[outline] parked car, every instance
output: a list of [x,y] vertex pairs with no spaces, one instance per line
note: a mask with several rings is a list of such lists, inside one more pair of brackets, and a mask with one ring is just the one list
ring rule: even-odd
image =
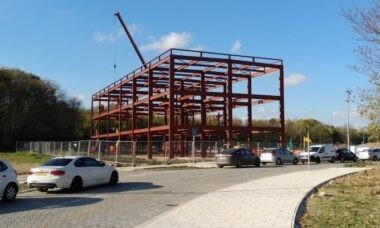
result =
[[300,154],[300,161],[303,163],[307,162],[309,154],[310,154],[310,161],[315,161],[313,162],[319,163],[322,161],[328,161],[332,163],[336,162],[335,161],[335,146],[330,144],[318,144],[320,145],[315,145],[309,146],[308,150]]
[[267,148],[269,149],[264,149],[260,156],[260,159],[263,165],[266,165],[266,163],[274,163],[277,165],[283,165],[283,163],[291,163],[295,165],[297,165],[299,161],[299,159],[297,157],[287,150],[279,148]]
[[16,196],[18,192],[18,188],[17,173],[15,169],[6,161],[4,160],[0,160],[0,197],[1,197],[3,201],[12,201],[16,199]]
[[359,159],[358,158],[356,154],[355,154],[351,151],[345,148],[341,148],[343,149],[337,149],[336,152],[336,160],[339,160],[340,162],[344,162],[348,160],[355,162]]
[[239,168],[245,165],[254,165],[258,167],[260,166],[260,158],[253,153],[248,150],[249,149],[241,148],[235,149],[237,148],[233,149],[227,149],[216,155],[216,163],[219,168],[223,168],[225,166],[235,166]]
[[118,172],[113,166],[106,166],[104,162],[95,160],[94,158],[82,156],[70,156],[68,157],[62,157],[54,158],[39,166],[30,170],[27,179],[27,183],[30,188],[37,188],[38,191],[45,192],[49,189],[58,188],[68,189],[74,192],[78,191],[85,187],[107,183],[114,184],[118,183]]
[[372,149],[368,149],[361,151],[357,153],[359,159],[364,161],[365,160],[371,160],[375,161],[380,160],[380,148],[374,148]]

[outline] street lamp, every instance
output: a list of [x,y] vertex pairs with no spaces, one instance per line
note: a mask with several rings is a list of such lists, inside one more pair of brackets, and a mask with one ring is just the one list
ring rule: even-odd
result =
[[349,121],[349,110],[350,96],[352,92],[351,90],[348,90],[346,91],[347,95],[347,99],[345,100],[347,103],[347,149],[350,150],[350,137],[349,126],[350,122]]

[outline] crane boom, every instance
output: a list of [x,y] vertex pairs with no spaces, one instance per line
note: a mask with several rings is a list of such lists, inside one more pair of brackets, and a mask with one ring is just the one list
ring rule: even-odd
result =
[[129,31],[121,16],[119,12],[116,12],[115,15],[119,20],[123,28],[131,42],[137,54],[140,59],[140,60],[145,67],[145,65],[146,63],[144,59],[137,46],[132,37],[132,36]]

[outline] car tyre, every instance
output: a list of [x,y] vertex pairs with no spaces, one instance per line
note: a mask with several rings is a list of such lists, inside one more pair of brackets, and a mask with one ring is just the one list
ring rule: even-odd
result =
[[72,192],[76,192],[80,191],[83,187],[83,182],[81,177],[78,176],[76,177],[72,180],[72,182],[70,186],[70,191]]
[[4,191],[2,198],[3,201],[8,202],[12,201],[16,199],[17,191],[18,193],[18,188],[16,184],[12,183],[11,183],[9,184],[8,184]]
[[266,165],[266,162],[262,162],[263,165]]
[[333,156],[330,161],[331,163],[335,163],[335,157]]
[[302,164],[306,163],[304,162],[306,161],[302,161]]
[[116,171],[113,171],[110,177],[110,182],[108,182],[112,185],[114,185],[118,183],[118,177],[119,179],[118,174]]
[[353,160],[353,162],[357,162],[358,158],[357,160],[357,157],[354,157]]
[[217,165],[218,168],[223,168],[225,166],[223,165]]
[[299,161],[298,160],[297,158],[294,158],[293,163],[293,165],[297,165]]
[[320,164],[319,163],[321,162],[320,157],[317,157],[316,159],[316,163]]
[[276,165],[282,165],[282,162],[280,158],[277,158],[275,162]]
[[341,163],[344,163],[345,161],[344,157],[342,156],[340,160]]
[[236,163],[236,168],[241,168],[242,166],[242,162],[239,158]]
[[373,161],[377,161],[378,160],[377,156],[373,156]]
[[46,187],[37,187],[37,191],[42,192],[47,192],[48,190],[48,188]]

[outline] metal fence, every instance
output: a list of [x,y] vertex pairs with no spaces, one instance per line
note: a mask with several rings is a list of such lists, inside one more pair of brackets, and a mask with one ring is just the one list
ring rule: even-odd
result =
[[[49,155],[54,157],[75,156],[83,155],[93,157],[99,160],[103,160],[114,163],[120,163],[133,166],[137,163],[164,164],[169,162],[174,159],[178,162],[182,161],[185,162],[201,159],[201,152],[204,151],[205,155],[203,159],[213,159],[215,155],[224,149],[228,148],[241,147],[249,148],[258,155],[266,148],[274,148],[281,147],[281,143],[243,142],[203,141],[194,141],[194,158],[193,155],[193,141],[187,141],[182,142],[176,141],[172,143],[165,141],[154,141],[150,142],[152,146],[152,159],[148,161],[147,157],[149,141],[114,141],[92,140],[80,140],[82,141],[59,142],[45,141],[23,142],[16,142],[16,152],[29,152]],[[292,143],[290,150],[296,154],[303,149]],[[169,155],[171,151],[175,156],[170,160]],[[181,146],[184,151],[181,152],[179,147]],[[173,149],[169,148],[172,144]]]

